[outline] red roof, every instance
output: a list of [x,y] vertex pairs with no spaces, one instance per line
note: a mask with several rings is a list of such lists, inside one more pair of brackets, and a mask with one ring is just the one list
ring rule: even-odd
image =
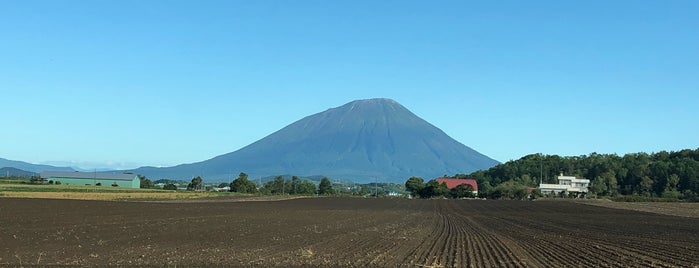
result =
[[473,179],[463,179],[451,178],[447,178],[441,177],[443,178],[437,178],[437,182],[441,184],[442,183],[446,183],[447,187],[450,189],[457,187],[458,185],[467,184],[472,186],[474,190],[474,191],[478,191],[478,187],[477,182]]

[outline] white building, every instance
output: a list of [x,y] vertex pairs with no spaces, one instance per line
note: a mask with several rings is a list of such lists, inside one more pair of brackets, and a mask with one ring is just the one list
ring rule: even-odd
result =
[[539,188],[542,194],[550,194],[557,195],[562,192],[571,193],[587,193],[590,180],[586,179],[578,179],[574,176],[565,176],[561,173],[558,177],[558,184],[546,184],[540,183]]

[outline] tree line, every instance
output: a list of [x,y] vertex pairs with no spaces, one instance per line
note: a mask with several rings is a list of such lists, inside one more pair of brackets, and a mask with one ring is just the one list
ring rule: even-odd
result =
[[322,178],[317,188],[313,182],[307,180],[303,180],[296,176],[292,176],[291,180],[285,180],[282,176],[278,176],[273,180],[266,182],[258,189],[257,185],[248,179],[248,174],[241,172],[238,177],[229,184],[230,192],[247,193],[273,194],[308,195],[316,194],[325,195],[335,194],[330,181],[327,177]]
[[644,153],[633,153],[620,156],[613,154],[602,154],[592,153],[588,155],[565,157],[554,155],[531,154],[514,161],[509,161],[486,170],[478,171],[468,174],[458,174],[454,177],[466,177],[475,179],[478,183],[480,191],[487,195],[503,195],[510,197],[517,195],[526,195],[525,191],[529,188],[537,187],[539,183],[546,183],[557,184],[557,176],[561,173],[591,180],[589,193],[596,196],[604,196],[613,197],[621,195],[628,196],[653,197],[692,200],[697,200],[699,196],[699,149],[694,150],[687,149],[672,152],[663,151],[650,154]]
[[411,177],[406,181],[405,186],[406,191],[410,192],[413,196],[421,198],[446,197],[453,198],[472,198],[477,196],[473,192],[474,190],[472,186],[467,184],[458,185],[450,190],[445,183],[440,183],[435,179],[429,180],[426,184],[422,177]]

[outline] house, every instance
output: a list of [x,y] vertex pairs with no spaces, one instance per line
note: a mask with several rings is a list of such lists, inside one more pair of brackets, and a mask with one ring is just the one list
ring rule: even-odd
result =
[[437,178],[436,181],[441,184],[441,183],[445,183],[447,187],[447,188],[452,189],[460,185],[469,185],[473,188],[473,192],[476,196],[478,193],[478,187],[477,182],[473,179],[462,179],[456,178],[440,177],[442,178]]
[[566,193],[587,193],[590,182],[590,180],[586,179],[579,179],[574,176],[564,176],[562,172],[557,178],[558,180],[558,184],[547,184],[541,183],[538,187],[542,194],[549,195],[559,195],[561,192]]
[[395,191],[384,191],[384,193],[386,196],[393,197],[397,197],[401,196],[401,194]]
[[41,178],[56,183],[60,182],[63,185],[84,185],[97,186],[135,188],[140,188],[140,180],[137,175],[128,173],[109,173],[87,172],[58,172],[46,171],[40,173]]

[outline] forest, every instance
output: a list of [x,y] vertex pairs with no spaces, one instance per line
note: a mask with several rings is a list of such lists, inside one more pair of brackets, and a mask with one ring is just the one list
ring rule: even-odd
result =
[[508,186],[535,187],[540,183],[557,183],[556,178],[561,173],[591,180],[590,194],[599,197],[633,196],[654,198],[679,199],[695,201],[699,198],[699,148],[694,150],[688,149],[677,151],[661,151],[650,154],[646,153],[633,153],[624,155],[592,153],[588,155],[565,157],[554,155],[533,154],[495,166],[487,170],[477,171],[470,174],[457,174],[456,177],[466,177],[476,179],[480,191],[487,194],[502,190]]

